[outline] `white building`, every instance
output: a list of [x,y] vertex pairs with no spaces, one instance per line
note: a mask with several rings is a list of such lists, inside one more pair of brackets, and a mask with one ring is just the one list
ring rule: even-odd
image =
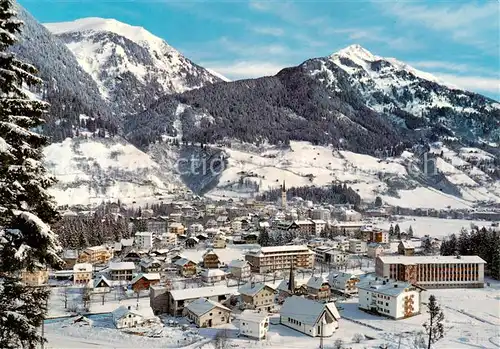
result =
[[284,325],[312,337],[327,337],[332,336],[335,331],[339,328],[339,322],[340,316],[334,303],[321,303],[308,299],[296,296],[293,296],[286,299],[280,311],[280,324]]
[[194,235],[194,236],[200,233],[203,233],[204,229],[203,225],[198,223],[194,223],[188,226],[188,232],[190,235]]
[[201,278],[203,282],[208,283],[216,283],[225,280],[226,276],[225,272],[219,269],[204,269],[201,274]]
[[114,323],[117,329],[128,328],[132,328],[143,324],[147,321],[156,321],[158,320],[154,315],[150,306],[142,307],[138,309],[134,309],[130,306],[121,306],[113,311],[112,314],[113,323]]
[[152,248],[153,244],[153,233],[151,232],[137,232],[134,237],[134,242],[137,247],[138,248],[147,250]]
[[244,260],[232,260],[228,265],[228,272],[236,279],[247,280],[250,278],[251,274],[251,270],[250,266],[248,262]]
[[213,243],[213,247],[216,248],[225,248],[226,246],[226,238],[224,234],[217,234],[214,238]]
[[357,254],[366,254],[367,250],[367,243],[364,241],[357,239],[350,239],[349,242],[349,252]]
[[378,279],[362,281],[357,284],[359,301],[358,308],[378,313],[394,319],[400,319],[410,317],[420,313],[420,289],[407,282],[395,281],[388,279],[376,278]]
[[76,263],[73,268],[73,276],[74,284],[79,285],[84,285],[88,284],[91,279],[92,281],[93,268],[92,264],[88,263]]
[[328,278],[329,284],[331,288],[341,294],[350,296],[354,295],[358,293],[357,284],[360,280],[359,276],[351,273],[337,272],[331,272]]
[[259,340],[265,338],[266,338],[269,327],[269,316],[264,312],[252,310],[244,310],[239,317],[239,334],[242,335]]
[[167,246],[175,246],[177,243],[177,235],[172,233],[163,233],[161,236],[162,241],[162,245]]
[[188,304],[184,309],[183,313],[187,318],[195,323],[199,327],[209,327],[207,328],[229,323],[230,319],[231,310],[219,303],[205,298],[199,298]]
[[314,219],[310,221],[312,221],[314,225],[314,232],[317,236],[318,235],[325,229],[327,221],[319,219]]
[[231,221],[231,228],[233,232],[237,232],[241,230],[242,228],[242,221],[238,219],[239,220],[235,220]]

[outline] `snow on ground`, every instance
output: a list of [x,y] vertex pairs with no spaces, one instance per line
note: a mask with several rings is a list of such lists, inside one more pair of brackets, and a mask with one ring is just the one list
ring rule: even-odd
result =
[[[244,256],[248,251],[258,249],[261,247],[255,243],[255,245],[249,244],[243,244],[241,245],[227,245],[227,247],[223,249],[214,249],[213,251],[219,256],[219,260],[227,265],[231,260],[240,259],[244,259]],[[181,252],[182,255],[196,262],[202,261],[202,255],[208,250],[205,248],[200,248],[198,249],[186,249]]]
[[371,156],[345,151],[337,151],[330,147],[315,146],[307,142],[290,142],[291,150],[268,148],[260,151],[239,145],[224,149],[228,155],[228,166],[222,174],[217,188],[209,192],[211,196],[218,197],[249,196],[248,192],[238,191],[238,182],[242,178],[258,183],[260,191],[278,188],[284,180],[288,187],[315,185],[324,186],[336,182],[346,183],[359,193],[363,200],[371,202],[379,195],[390,205],[411,208],[468,208],[478,201],[491,201],[500,202],[500,194],[495,192],[484,186],[489,179],[483,172],[473,168],[467,173],[455,167],[469,164],[454,152],[444,147],[437,146],[430,151],[438,154],[443,150],[443,156],[447,161],[437,157],[436,165],[446,176],[449,181],[460,188],[463,198],[445,194],[437,190],[417,185],[415,189],[398,189],[397,193],[399,197],[387,194],[388,186],[383,179],[387,177],[408,183],[412,182],[409,178],[408,167],[413,155],[407,152],[398,158],[379,159]]
[[490,227],[493,222],[487,221],[477,221],[453,219],[443,219],[431,217],[410,217],[396,216],[396,220],[392,222],[385,220],[374,220],[374,224],[378,227],[384,229],[389,229],[390,225],[398,224],[402,231],[407,231],[410,225],[411,226],[415,236],[423,236],[428,235],[437,238],[441,238],[449,235],[453,233],[458,234],[462,228],[470,229],[472,223],[480,227],[485,226],[486,228]]
[[109,139],[92,138],[88,139],[69,138],[60,143],[53,143],[44,149],[45,163],[50,173],[56,177],[59,182],[50,191],[59,205],[72,204],[88,204],[99,203],[104,200],[134,200],[146,197],[153,197],[156,193],[171,189],[168,179],[163,176],[159,165],[152,160],[149,156],[130,144],[117,138]]
[[[113,328],[109,321],[109,314],[90,315],[94,326],[69,325],[67,320],[45,324],[45,329],[48,340],[47,348],[195,348],[214,349],[213,338],[218,331],[224,331],[228,337],[228,347],[241,349],[254,348],[285,349],[314,348],[319,345],[319,338],[312,338],[279,324],[279,317],[272,315],[268,338],[259,342],[243,337],[237,338],[238,319],[233,319],[232,323],[219,328],[207,329],[191,329],[184,332],[178,328],[163,326],[164,333],[162,338],[155,338],[126,334]],[[435,295],[444,312],[445,337],[436,343],[432,348],[439,349],[483,348],[494,349],[499,347],[500,339],[498,329],[500,325],[500,316],[498,309],[500,298],[500,285],[498,281],[486,280],[491,284],[482,289],[452,289],[430,290],[422,292],[422,302],[426,303],[430,294]],[[344,341],[344,347],[355,349],[370,348],[378,348],[383,344],[392,349],[414,349],[412,343],[416,333],[424,329],[422,325],[428,318],[424,304],[420,315],[396,321],[368,314],[358,309],[356,297],[347,300],[339,299],[336,303],[341,315],[340,326],[332,337],[324,339],[324,348],[331,348],[337,339]],[[353,343],[353,337],[357,333],[367,337],[360,343]],[[206,338],[201,341],[197,334]]]

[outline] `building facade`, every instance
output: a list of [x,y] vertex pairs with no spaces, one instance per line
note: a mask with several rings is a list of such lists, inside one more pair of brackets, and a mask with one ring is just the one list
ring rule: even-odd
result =
[[245,259],[250,263],[252,272],[265,273],[277,270],[290,269],[293,264],[293,268],[300,268],[311,269],[314,265],[314,252],[310,250],[307,246],[299,245],[293,245],[289,246],[282,246],[262,247],[259,251],[251,252],[245,255]]
[[377,313],[384,316],[394,319],[401,319],[410,317],[420,313],[420,289],[406,282],[377,279],[358,283],[358,297],[359,301],[358,306],[361,309]]
[[261,312],[253,310],[244,310],[239,317],[239,334],[247,337],[252,338],[259,340],[265,338],[266,338],[269,327],[269,316],[265,312]]
[[377,276],[408,282],[426,288],[480,288],[484,287],[484,266],[486,262],[478,256],[379,256],[376,260],[376,272]]

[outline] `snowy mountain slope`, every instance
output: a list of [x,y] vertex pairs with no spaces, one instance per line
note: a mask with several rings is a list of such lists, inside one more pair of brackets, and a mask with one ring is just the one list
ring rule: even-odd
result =
[[53,141],[61,141],[72,136],[72,129],[74,125],[79,125],[78,115],[83,114],[111,121],[112,111],[102,97],[96,83],[81,67],[65,44],[55,37],[23,8],[16,3],[16,9],[20,19],[24,22],[18,43],[12,47],[12,51],[21,58],[33,64],[39,71],[39,75],[43,80],[45,84],[32,92],[50,103],[51,107],[48,116],[48,122],[44,127],[44,133],[51,137]]
[[[481,138],[487,141],[497,141],[500,137],[500,109],[495,101],[477,94],[462,90],[455,86],[445,82],[428,73],[416,69],[394,58],[386,58],[375,55],[358,45],[351,45],[327,57],[314,59],[322,64],[322,70],[331,71],[332,64],[346,72],[350,76],[349,83],[361,93],[367,106],[377,111],[391,116],[404,122],[405,126],[412,129],[431,126],[435,128],[442,127],[441,132],[447,132],[449,136],[453,136],[470,140]],[[335,88],[339,88],[330,73],[329,79],[325,79],[326,85]],[[318,70],[313,70],[310,74],[317,75]]]
[[102,94],[114,107],[117,113],[121,115],[133,114],[146,108],[164,94],[182,92],[209,84],[222,81],[220,77],[193,63],[161,39],[148,32],[144,28],[131,26],[113,19],[93,18],[84,18],[70,22],[44,24],[55,36],[62,40],[73,53],[80,65],[96,82]]
[[115,200],[119,199],[125,202],[130,202],[147,198],[151,198],[168,192],[177,186],[174,178],[165,174],[157,163],[152,160],[150,156],[144,153],[122,139],[116,138],[68,138],[62,142],[50,144],[44,151],[45,163],[49,171],[57,178],[58,182],[50,191],[59,205],[87,205],[98,204],[103,201]]
[[[414,179],[411,172],[415,171],[414,166],[419,160],[411,153],[405,152],[401,156],[382,160],[371,156],[345,151],[339,151],[331,147],[315,146],[306,142],[291,142],[289,150],[270,146],[251,150],[251,147],[235,144],[223,150],[227,157],[227,165],[219,179],[218,185],[207,194],[213,196],[250,196],[254,194],[257,187],[260,192],[278,188],[285,179],[287,187],[312,185],[323,186],[338,182],[345,183],[355,189],[364,201],[371,202],[378,196],[391,205],[410,208],[468,208],[480,202],[500,203],[500,190],[490,178],[473,178],[473,173],[462,172],[438,156],[437,161],[441,170],[442,165],[444,176],[456,185],[462,196],[449,195],[437,189],[423,185]],[[447,161],[453,152],[445,147],[436,146],[435,151],[447,150],[445,157]],[[464,163],[471,164],[459,157]]]

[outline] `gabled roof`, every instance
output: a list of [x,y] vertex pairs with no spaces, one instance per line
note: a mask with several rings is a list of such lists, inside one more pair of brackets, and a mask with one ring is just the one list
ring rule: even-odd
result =
[[178,259],[175,263],[176,266],[183,266],[189,263],[190,262],[196,264],[194,265],[198,264],[193,261],[189,259],[183,257],[183,258]]
[[244,285],[239,289],[239,293],[245,295],[253,297],[255,295],[263,289],[267,287],[268,288],[272,291],[274,292],[274,289],[273,289],[269,286],[263,283],[257,283],[249,282]]
[[219,303],[205,298],[199,298],[188,304],[185,308],[189,310],[191,312],[198,316],[201,316],[206,313],[215,308],[219,308],[230,312],[231,310]]
[[120,319],[124,317],[130,313],[135,315],[143,317],[143,315],[138,312],[133,311],[135,310],[130,309],[129,310],[127,306],[120,306],[119,308],[115,309],[112,313],[113,319],[117,319],[116,320]]
[[131,280],[131,284],[134,284],[141,279],[144,278],[149,281],[153,281],[160,280],[160,274],[158,273],[143,273],[139,274]]
[[95,288],[102,282],[106,284],[107,286],[105,287],[111,287],[111,283],[105,276],[101,275],[98,279],[95,280],[94,284],[94,288]]
[[307,286],[312,288],[315,289],[320,289],[323,284],[328,282],[327,281],[325,277],[321,276],[314,276],[310,278],[307,283]]
[[235,294],[237,293],[236,289],[232,288],[228,288],[227,286],[213,286],[211,287],[206,287],[192,288],[177,290],[173,290],[169,291],[169,292],[174,300],[183,300],[194,299],[202,297],[213,297],[218,296]]
[[334,303],[323,304],[312,300],[296,296],[293,296],[286,299],[280,311],[280,316],[289,317],[308,325],[313,326],[317,324],[320,319],[320,316],[326,311],[330,312],[333,317],[337,320],[341,318]]

